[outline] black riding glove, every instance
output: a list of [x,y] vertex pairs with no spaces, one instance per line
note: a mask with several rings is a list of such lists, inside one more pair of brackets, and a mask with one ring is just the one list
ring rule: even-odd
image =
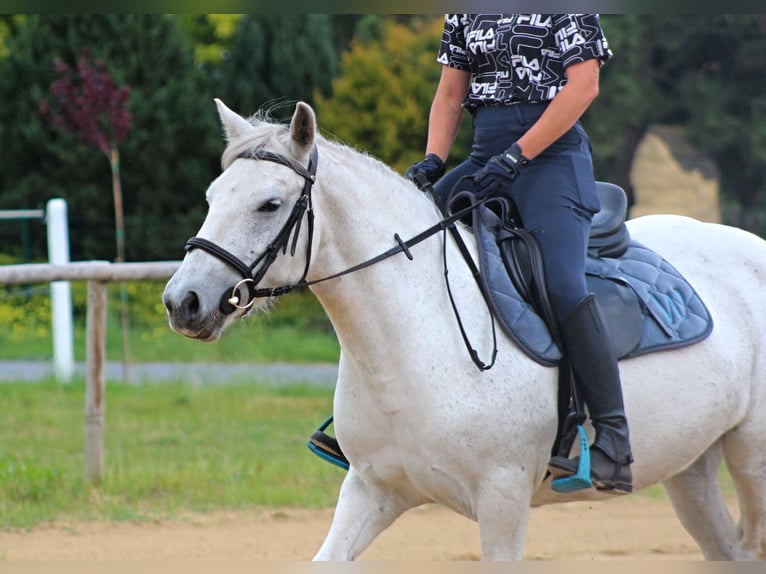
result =
[[508,189],[529,161],[522,153],[518,143],[514,143],[501,154],[493,156],[486,165],[476,172],[473,177],[474,189],[477,198],[481,199],[499,194],[503,189]]
[[404,176],[411,181],[420,189],[424,191],[439,180],[446,170],[446,166],[438,155],[431,153],[426,156],[423,160],[413,163],[406,171]]

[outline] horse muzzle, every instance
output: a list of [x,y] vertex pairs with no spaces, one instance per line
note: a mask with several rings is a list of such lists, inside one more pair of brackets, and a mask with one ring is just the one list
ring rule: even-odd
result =
[[189,338],[206,341],[215,341],[223,331],[227,316],[221,314],[218,309],[207,309],[197,292],[193,290],[188,290],[178,294],[174,293],[169,283],[163,294],[163,302],[165,306],[170,326],[174,331]]

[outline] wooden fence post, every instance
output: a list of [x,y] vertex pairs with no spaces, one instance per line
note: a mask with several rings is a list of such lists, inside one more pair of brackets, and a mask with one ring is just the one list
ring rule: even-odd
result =
[[86,479],[95,484],[101,483],[104,471],[104,438],[105,382],[105,347],[107,296],[107,282],[98,280],[89,280],[87,294],[88,300],[86,320],[87,326],[85,416],[85,445],[84,454]]

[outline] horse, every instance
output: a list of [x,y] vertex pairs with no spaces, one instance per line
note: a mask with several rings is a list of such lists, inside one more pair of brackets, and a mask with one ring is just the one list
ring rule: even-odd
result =
[[[320,134],[312,107],[299,101],[289,122],[278,122],[259,114],[247,119],[215,100],[227,143],[221,159],[223,170],[206,191],[209,212],[162,296],[171,328],[186,337],[212,342],[239,317],[268,309],[280,295],[296,286],[309,286],[330,319],[341,347],[334,399],[335,433],[351,465],[342,483],[330,529],[314,560],[353,560],[406,510],[434,502],[478,522],[482,560],[522,560],[530,509],[540,505],[581,500],[602,500],[615,496],[592,488],[564,494],[553,490],[545,469],[557,431],[557,369],[534,362],[503,334],[492,341],[492,319],[473,276],[450,234],[435,233],[417,243],[402,241],[438,224],[443,217],[433,200],[398,173],[370,155]],[[682,524],[709,560],[753,560],[766,558],[766,294],[766,242],[745,230],[674,215],[650,215],[628,221],[630,235],[665,258],[694,285],[715,320],[711,334],[699,343],[619,361],[625,402],[632,437],[634,490],[638,491],[661,481]],[[716,475],[725,459],[740,503],[738,525],[727,508]],[[468,356],[456,315],[479,355],[497,354],[493,368],[480,371]],[[477,241],[460,221],[455,225],[473,257]],[[452,312],[444,269],[456,306]]]

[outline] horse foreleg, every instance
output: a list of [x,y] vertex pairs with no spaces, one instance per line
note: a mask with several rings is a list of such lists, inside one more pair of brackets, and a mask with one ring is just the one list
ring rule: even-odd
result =
[[392,490],[384,490],[380,487],[365,481],[352,467],[342,484],[332,523],[326,538],[313,560],[334,561],[353,560],[372,543],[375,538],[398,518],[402,513],[418,504],[407,500]]

